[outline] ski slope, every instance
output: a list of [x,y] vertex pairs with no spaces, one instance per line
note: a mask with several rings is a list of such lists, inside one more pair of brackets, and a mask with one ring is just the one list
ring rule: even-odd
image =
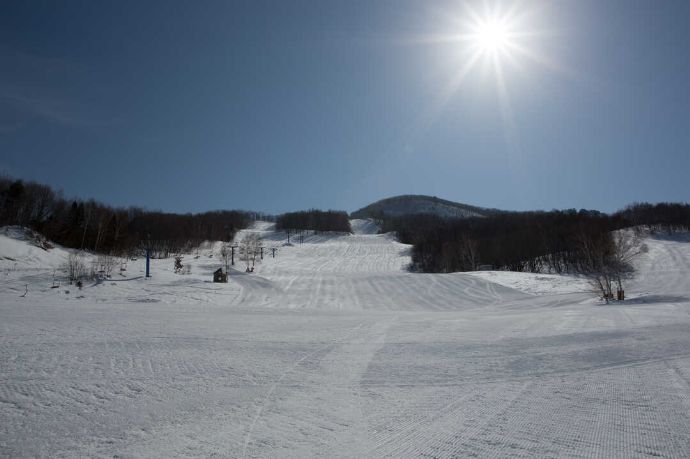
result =
[[57,247],[46,252],[11,230],[0,236],[0,457],[468,457],[690,457],[690,240],[683,237],[650,237],[645,240],[649,250],[637,260],[638,278],[627,287],[631,301],[606,306],[596,301],[580,278],[513,273],[419,274],[408,273],[410,247],[399,243],[390,235],[380,235],[371,221],[353,221],[353,235],[307,235],[301,245],[294,236],[290,244],[266,222],[239,233],[258,232],[264,237],[265,258],[250,275],[238,260],[227,284],[211,284],[211,273],[220,266],[217,242],[185,256],[192,274],[173,274],[173,260],[152,260],[152,279],[143,278],[144,260],[129,261],[125,271],[100,284],[52,288],[53,270],[63,263],[69,251]]

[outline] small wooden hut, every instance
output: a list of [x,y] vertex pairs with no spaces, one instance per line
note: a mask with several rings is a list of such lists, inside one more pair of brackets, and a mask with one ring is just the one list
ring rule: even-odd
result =
[[218,268],[213,274],[213,282],[216,283],[227,283],[227,279],[228,275],[224,273],[222,268]]

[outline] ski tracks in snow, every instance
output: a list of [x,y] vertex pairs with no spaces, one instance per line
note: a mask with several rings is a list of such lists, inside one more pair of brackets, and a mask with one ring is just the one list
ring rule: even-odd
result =
[[[360,323],[345,334],[299,358],[283,371],[256,403],[256,411],[247,429],[242,450],[242,457],[247,457],[252,443],[256,442],[256,429],[262,415],[269,411],[275,416],[288,421],[274,425],[268,420],[261,435],[280,438],[282,433],[290,435],[298,431],[305,436],[313,435],[309,442],[316,442],[303,450],[298,446],[290,449],[289,455],[293,457],[322,455],[328,450],[330,456],[341,456],[345,450],[350,456],[366,446],[362,443],[367,437],[368,427],[362,407],[361,394],[361,379],[375,353],[385,342],[386,331],[398,318],[392,317],[385,320],[368,324]],[[282,385],[287,376],[302,371],[290,385]],[[263,438],[262,444],[270,443],[269,439]]]
[[[0,456],[104,456],[339,457],[601,457],[690,456],[690,428],[690,243],[659,239],[648,240],[649,250],[639,261],[639,278],[630,284],[631,302],[601,306],[580,293],[528,294],[467,274],[412,274],[403,269],[409,261],[409,248],[358,224],[358,235],[309,235],[303,244],[280,248],[275,259],[267,257],[254,274],[234,273],[228,285],[214,285],[204,279],[215,265],[211,258],[199,259],[188,278],[157,270],[153,279],[83,289],[80,300],[50,289],[51,278],[30,273],[32,282],[45,282],[45,293],[33,289],[30,298],[20,301],[12,288],[0,289],[0,416]],[[276,245],[282,242],[269,223],[254,227]],[[15,282],[27,273],[11,272],[5,275]],[[155,260],[154,268],[161,269],[171,263]]]

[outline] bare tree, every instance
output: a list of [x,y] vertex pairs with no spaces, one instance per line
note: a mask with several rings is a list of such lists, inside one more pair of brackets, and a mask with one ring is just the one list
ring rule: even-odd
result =
[[248,270],[253,269],[257,261],[257,257],[260,253],[262,241],[261,237],[256,233],[249,233],[240,241],[239,248],[239,252],[240,260],[244,261]]
[[463,263],[466,266],[472,271],[476,270],[478,257],[478,245],[477,241],[466,234],[463,234],[461,242],[461,248]]
[[87,232],[93,212],[94,203],[89,200],[84,207],[85,211],[83,223],[83,230],[81,243],[80,247],[83,251],[85,243]]
[[109,211],[104,207],[97,207],[96,210],[96,233],[94,245],[94,252],[98,252],[99,245],[102,241],[107,225],[111,215]]
[[589,234],[583,231],[577,235],[580,254],[580,264],[578,267],[578,271],[587,277],[594,291],[600,294],[603,299],[607,302],[613,297],[611,286],[611,276],[608,267],[608,261],[611,257],[612,247],[610,234],[606,233],[600,234]]
[[631,279],[634,272],[632,261],[647,249],[646,245],[641,243],[638,232],[620,230],[613,233],[613,258],[611,261],[611,270],[614,282],[617,284],[618,295],[620,299],[624,298],[623,280]]
[[226,243],[224,242],[221,246],[219,253],[220,257],[223,261],[225,269],[225,273],[228,273],[231,261],[232,253],[231,243]]
[[619,299],[624,299],[623,280],[631,278],[634,271],[632,260],[644,250],[637,236],[633,233],[621,231],[592,235],[579,234],[579,241],[582,261],[579,271],[590,279],[590,283],[594,289],[607,303],[614,298],[613,288],[615,283]]

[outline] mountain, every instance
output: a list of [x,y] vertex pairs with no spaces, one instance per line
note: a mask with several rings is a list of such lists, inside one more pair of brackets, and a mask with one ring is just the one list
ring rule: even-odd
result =
[[437,197],[422,195],[401,195],[380,200],[356,211],[351,214],[351,218],[380,218],[384,216],[395,217],[406,215],[426,213],[440,216],[446,218],[459,218],[482,217],[498,213],[500,210],[483,208],[441,199]]

